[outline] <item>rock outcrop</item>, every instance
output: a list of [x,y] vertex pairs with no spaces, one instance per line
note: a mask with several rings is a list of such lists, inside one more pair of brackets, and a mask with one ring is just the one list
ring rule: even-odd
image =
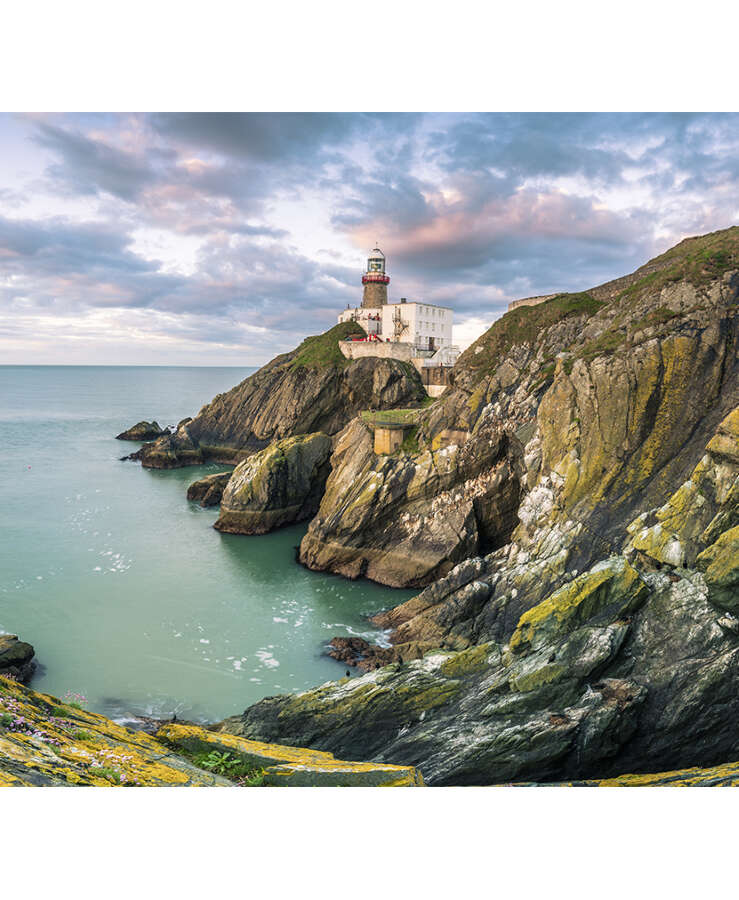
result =
[[332,442],[330,437],[321,432],[282,439],[240,463],[233,472],[223,492],[220,515],[214,526],[219,531],[242,534],[263,534],[282,526],[307,519],[315,514],[322,496],[328,474]]
[[331,754],[297,748],[254,742],[225,735],[217,735],[194,725],[166,724],[154,735],[125,728],[107,718],[30,689],[0,675],[0,787],[17,786],[244,786],[423,786],[422,774],[412,767],[347,761],[334,758]]
[[422,774],[415,767],[337,760],[331,753],[253,741],[223,733],[219,734],[194,726],[167,724],[157,732],[157,738],[168,745],[192,756],[215,753],[226,754],[246,767],[259,772],[261,786],[314,787],[378,787],[423,786]]
[[[354,647],[365,668],[393,661],[351,681],[288,697],[267,698],[221,726],[246,737],[300,743],[346,755],[361,745],[373,759],[418,764],[431,784],[478,784],[588,778],[718,764],[739,756],[739,732],[735,727],[739,689],[739,621],[735,618],[739,500],[737,439],[739,303],[739,227],[683,242],[632,275],[579,295],[560,295],[538,306],[513,309],[462,355],[454,373],[454,385],[419,418],[416,453],[374,459],[353,423],[354,454],[338,440],[324,499],[301,550],[305,562],[349,574],[385,575],[386,583],[425,583],[417,558],[398,564],[373,523],[382,521],[397,533],[413,493],[423,501],[413,511],[422,533],[438,496],[464,482],[443,483],[434,466],[446,443],[460,461],[469,451],[475,479],[491,477],[503,459],[521,489],[510,510],[500,503],[491,522],[515,517],[514,528],[497,532],[504,546],[448,543],[445,563],[426,569],[433,581],[416,597],[375,619],[391,631],[392,648]],[[495,434],[503,453],[483,452],[487,462],[475,471],[475,443]],[[428,457],[425,476],[436,484],[426,495],[411,474]],[[458,537],[464,532],[447,493],[447,510]],[[352,646],[335,649],[351,662]]]
[[199,502],[202,507],[209,507],[219,505],[221,501],[223,493],[232,475],[232,471],[230,471],[212,474],[204,477],[192,483],[187,489],[187,500]]
[[320,507],[300,546],[300,561],[312,569],[329,570],[351,578],[362,576],[393,586],[420,586],[445,575],[461,560],[506,543],[516,523],[521,470],[509,437],[498,427],[482,427],[460,447],[453,444],[439,450],[378,456],[374,454],[371,430],[357,418],[339,435],[331,461],[332,469]]
[[122,433],[116,435],[116,439],[131,441],[140,441],[142,442],[151,441],[169,433],[168,429],[162,429],[156,421],[141,421]]
[[34,661],[35,652],[32,645],[23,641],[19,640],[18,636],[10,634],[0,634],[0,675],[9,676],[20,682],[27,683],[31,678],[35,670],[36,665]]
[[140,451],[139,458],[144,466],[166,468],[200,463],[207,459],[236,463],[273,442],[291,436],[319,432],[335,435],[361,410],[418,405],[426,396],[420,377],[414,366],[391,359],[365,358],[349,362],[340,352],[337,341],[363,330],[354,323],[341,323],[323,334],[308,338],[295,350],[277,357],[230,391],[217,396],[173,435],[165,436]]

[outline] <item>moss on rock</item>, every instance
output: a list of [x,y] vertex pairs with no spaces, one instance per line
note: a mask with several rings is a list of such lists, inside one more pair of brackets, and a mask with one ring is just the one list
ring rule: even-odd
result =
[[572,630],[588,622],[612,621],[633,611],[642,603],[648,592],[637,571],[622,557],[614,557],[597,565],[571,582],[522,615],[509,643],[511,653],[523,653],[550,643]]

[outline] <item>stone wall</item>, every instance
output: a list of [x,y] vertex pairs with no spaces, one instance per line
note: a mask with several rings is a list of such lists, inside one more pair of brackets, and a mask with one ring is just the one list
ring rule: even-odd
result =
[[362,307],[367,308],[376,308],[387,304],[388,300],[387,289],[387,285],[377,282],[369,282],[364,285],[363,294]]
[[345,357],[352,360],[367,357],[376,357],[394,359],[408,362],[412,362],[416,351],[413,345],[409,343],[399,342],[369,341],[339,341],[339,348]]
[[534,306],[547,301],[559,295],[555,294],[544,295],[525,298],[513,301],[508,305],[507,312],[522,306]]

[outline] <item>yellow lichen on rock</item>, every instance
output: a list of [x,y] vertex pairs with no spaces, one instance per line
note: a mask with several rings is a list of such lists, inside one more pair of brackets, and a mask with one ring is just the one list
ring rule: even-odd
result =
[[522,615],[509,643],[509,650],[513,653],[521,653],[550,642],[566,631],[571,630],[592,620],[597,621],[600,615],[605,613],[609,620],[628,614],[639,606],[647,594],[647,589],[636,570],[622,557],[614,557],[596,566],[552,594],[540,603]]
[[208,771],[191,758],[195,753],[217,751],[230,754],[265,772],[263,784],[369,785],[422,784],[420,773],[412,767],[356,762],[343,762],[324,752],[249,741],[224,734],[216,734],[195,726],[167,725],[156,736],[122,727],[105,717],[64,703],[55,697],[36,692],[10,679],[0,677],[0,786],[90,785],[95,786],[233,786],[234,781]]
[[36,692],[9,679],[0,678],[0,773],[1,783],[17,785],[172,786],[229,784],[226,780],[210,774],[173,754],[153,737],[140,731],[135,732],[117,725],[108,718],[61,702],[58,698]]
[[243,764],[263,772],[263,785],[271,786],[418,786],[423,784],[420,772],[411,766],[400,766],[367,762],[352,762],[337,760],[331,753],[251,740],[224,732],[212,732],[198,727],[172,723],[165,725],[157,732],[157,737],[171,747],[191,754],[226,753]]
[[739,762],[734,762],[706,768],[697,767],[663,772],[644,774],[627,774],[606,779],[573,782],[567,783],[576,786],[588,786],[607,787],[704,786],[708,787],[723,786],[739,786]]

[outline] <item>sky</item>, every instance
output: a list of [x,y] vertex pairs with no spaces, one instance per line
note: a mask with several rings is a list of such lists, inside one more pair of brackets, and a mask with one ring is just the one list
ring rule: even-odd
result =
[[0,364],[260,365],[335,323],[339,310],[361,302],[361,272],[376,241],[387,256],[390,300],[401,298],[452,306],[455,318],[454,341],[463,349],[504,312],[510,300],[533,295],[583,290],[629,272],[683,238],[739,223],[739,114],[560,113],[281,113],[61,114],[0,114]]

